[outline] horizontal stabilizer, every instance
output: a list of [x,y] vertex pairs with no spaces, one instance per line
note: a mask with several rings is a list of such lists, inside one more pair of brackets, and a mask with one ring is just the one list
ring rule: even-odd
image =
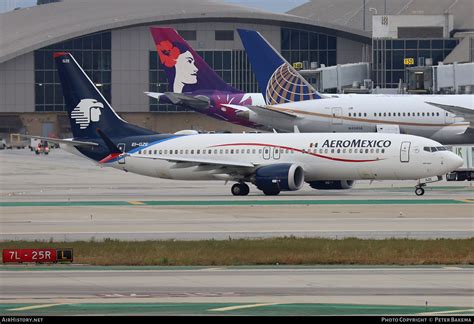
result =
[[75,146],[99,146],[99,144],[94,142],[79,141],[70,139],[61,139],[46,137],[30,135],[26,135],[22,134],[21,136],[27,138],[32,138],[47,141],[52,143],[61,144],[71,144]]
[[264,106],[266,107],[258,106],[246,106],[253,111],[258,114],[273,115],[274,117],[276,113],[280,117],[288,117],[294,119],[294,118],[298,118],[298,116],[290,112],[285,111],[273,108],[270,106]]
[[164,97],[168,99],[172,104],[182,106],[193,109],[198,110],[203,110],[209,108],[210,104],[210,100],[208,97],[201,95],[193,96],[188,94],[169,92],[162,93],[144,92],[149,96],[153,98],[159,99],[160,97]]

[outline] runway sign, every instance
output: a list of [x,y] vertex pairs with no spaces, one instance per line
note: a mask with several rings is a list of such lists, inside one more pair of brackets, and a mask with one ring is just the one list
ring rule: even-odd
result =
[[4,249],[2,254],[3,258],[3,263],[25,263],[29,262],[38,263],[45,263],[68,262],[73,262],[73,256],[72,249]]

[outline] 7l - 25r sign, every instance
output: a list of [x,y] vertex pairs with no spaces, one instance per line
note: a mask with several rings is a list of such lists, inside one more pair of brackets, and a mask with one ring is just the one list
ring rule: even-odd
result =
[[22,263],[26,262],[45,263],[57,262],[68,261],[72,262],[72,249],[3,249],[3,263]]

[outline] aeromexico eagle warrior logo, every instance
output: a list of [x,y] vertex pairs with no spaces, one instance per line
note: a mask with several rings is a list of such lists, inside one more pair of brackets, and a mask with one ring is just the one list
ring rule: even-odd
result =
[[76,124],[80,125],[80,129],[84,129],[88,127],[91,122],[98,122],[100,119],[101,111],[104,107],[102,103],[94,99],[82,99],[74,109],[71,113],[71,118],[75,120]]
[[320,98],[319,97],[311,85],[298,74],[288,63],[284,63],[275,70],[267,84],[266,93],[266,100],[268,105],[314,99]]

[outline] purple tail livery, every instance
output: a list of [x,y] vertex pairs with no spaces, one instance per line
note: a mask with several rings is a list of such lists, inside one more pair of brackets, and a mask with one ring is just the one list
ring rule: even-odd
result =
[[160,63],[165,71],[172,92],[158,93],[147,92],[148,96],[158,99],[160,103],[169,103],[182,106],[221,120],[228,121],[240,125],[255,128],[263,127],[248,120],[249,109],[244,106],[260,105],[265,104],[262,94],[258,93],[246,93],[233,87],[225,82],[189,45],[173,28],[151,27],[150,30],[154,40],[158,54]]

